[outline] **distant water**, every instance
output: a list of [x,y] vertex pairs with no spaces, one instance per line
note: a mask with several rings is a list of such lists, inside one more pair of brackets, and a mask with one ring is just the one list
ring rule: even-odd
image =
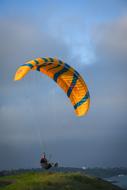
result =
[[118,175],[120,176],[115,176],[110,178],[106,178],[106,180],[111,182],[111,183],[116,185],[127,190],[127,175]]

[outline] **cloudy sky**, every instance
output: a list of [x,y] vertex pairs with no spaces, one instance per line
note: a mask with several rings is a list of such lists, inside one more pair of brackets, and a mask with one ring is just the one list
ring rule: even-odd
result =
[[[86,166],[90,167],[101,166],[106,167],[123,166],[127,166],[127,68],[127,1],[125,0],[62,0],[0,0],[0,66],[0,170],[7,169],[24,168],[39,167],[39,160],[42,152],[46,151],[49,157],[58,162],[63,166],[70,166],[79,167]],[[89,112],[85,117],[77,118],[74,113],[69,100],[63,92],[52,80],[38,72],[30,72],[23,80],[15,82],[13,80],[14,73],[19,65],[23,64],[28,60],[44,56],[57,57],[66,62],[75,68],[83,77],[88,85],[91,97],[91,104]]]

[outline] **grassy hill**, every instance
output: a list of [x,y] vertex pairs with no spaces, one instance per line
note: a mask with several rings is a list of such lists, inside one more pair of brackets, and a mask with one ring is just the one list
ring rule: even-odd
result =
[[26,172],[28,173],[23,173],[10,176],[6,176],[0,177],[0,190],[120,190],[120,188],[113,185],[100,179],[93,177],[88,176],[81,173],[73,172],[63,172],[59,173],[55,172]]

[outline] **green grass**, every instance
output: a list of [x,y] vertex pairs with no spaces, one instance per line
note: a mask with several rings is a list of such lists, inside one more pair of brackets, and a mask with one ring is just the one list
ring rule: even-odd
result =
[[109,183],[102,180],[100,180],[94,177],[90,177],[80,173],[64,173],[44,172],[29,172],[27,173],[17,174],[12,176],[8,176],[0,177],[0,190],[119,190],[121,189]]

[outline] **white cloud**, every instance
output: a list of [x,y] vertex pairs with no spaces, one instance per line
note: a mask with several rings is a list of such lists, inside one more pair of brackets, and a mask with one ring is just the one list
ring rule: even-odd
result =
[[123,16],[125,17],[121,17],[116,20],[112,20],[112,21],[100,24],[97,25],[92,28],[92,36],[94,44],[96,54],[97,58],[103,58],[107,61],[112,61],[112,63],[114,63],[116,62],[120,64],[125,64],[127,63],[126,59],[127,61],[127,16]]

